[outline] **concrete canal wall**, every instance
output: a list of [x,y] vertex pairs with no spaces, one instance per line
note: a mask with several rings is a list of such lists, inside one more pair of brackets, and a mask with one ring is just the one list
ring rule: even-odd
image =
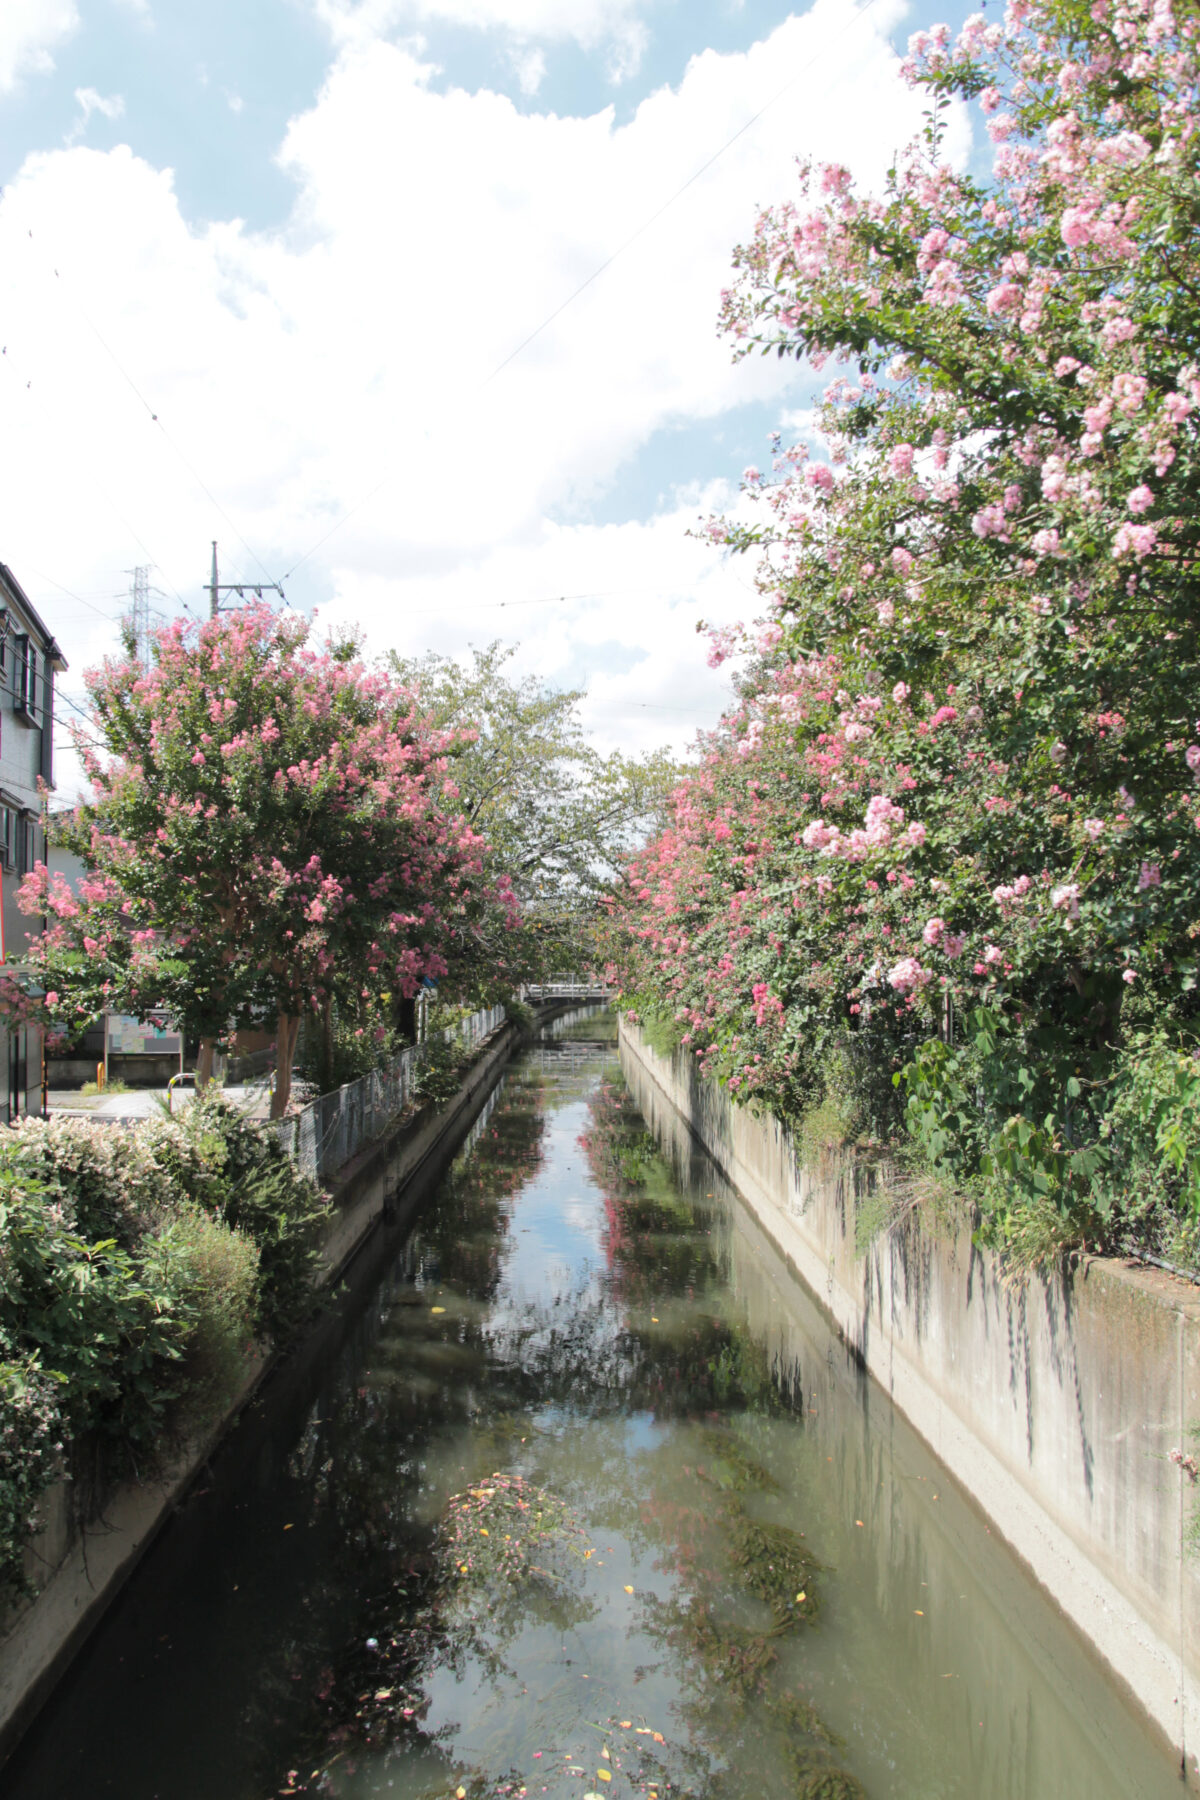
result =
[[888,1176],[843,1154],[806,1166],[789,1129],[736,1106],[716,1083],[700,1079],[687,1052],[661,1057],[623,1020],[622,1057],[630,1087],[653,1131],[668,1137],[680,1117],[743,1197],[761,1227],[825,1307],[849,1347],[1193,1768],[1200,1740],[1200,1558],[1186,1542],[1199,1491],[1169,1453],[1196,1448],[1189,1434],[1200,1422],[1200,1293],[1172,1277],[1105,1259],[1087,1259],[1069,1272],[1007,1283],[993,1255],[972,1243],[969,1231],[931,1228],[914,1210],[857,1252],[855,1219]]
[[[106,1499],[101,1515],[81,1528],[75,1518],[71,1485],[59,1482],[45,1497],[46,1526],[27,1557],[37,1596],[6,1620],[0,1638],[0,1764],[6,1758],[170,1516],[274,1365],[256,1354],[248,1359],[239,1395],[225,1417],[153,1481],[120,1489]],[[497,1030],[467,1071],[454,1098],[438,1111],[428,1110],[365,1149],[326,1183],[334,1200],[331,1228],[322,1255],[321,1280],[329,1285],[346,1271],[382,1219],[398,1224],[411,1212],[418,1194],[458,1148],[521,1037],[511,1024]],[[565,1009],[562,1003],[539,1009],[539,1023],[546,1023]]]

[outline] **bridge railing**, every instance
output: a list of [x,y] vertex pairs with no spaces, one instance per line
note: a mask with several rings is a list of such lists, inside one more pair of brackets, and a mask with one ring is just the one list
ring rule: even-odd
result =
[[562,998],[603,1000],[610,998],[613,990],[598,980],[559,980],[538,984],[527,984],[522,991],[522,997],[529,1000],[541,1000]]

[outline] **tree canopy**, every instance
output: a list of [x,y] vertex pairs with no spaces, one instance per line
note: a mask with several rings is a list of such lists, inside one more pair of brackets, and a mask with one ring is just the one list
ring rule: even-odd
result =
[[198,626],[179,623],[159,633],[148,673],[130,658],[112,659],[88,676],[91,730],[101,749],[80,738],[92,796],[55,826],[56,839],[81,856],[89,872],[77,891],[40,865],[24,884],[23,905],[49,919],[29,958],[45,980],[47,1012],[70,1027],[104,1007],[144,1014],[150,1004],[166,1005],[182,1025],[209,1039],[232,1019],[265,1014],[279,1019],[275,1111],[285,1110],[298,1021],[334,999],[388,990],[411,996],[428,976],[469,988],[504,980],[515,904],[505,879],[484,874],[485,843],[462,814],[449,770],[458,735],[429,721],[415,696],[392,675],[365,667],[351,642],[311,647],[309,622],[259,604]]
[[[1152,1027],[1194,1039],[1200,854],[1197,584],[1200,285],[1197,15],[1169,4],[1012,0],[1003,19],[916,34],[906,73],[929,94],[928,130],[892,168],[881,195],[858,193],[844,168],[802,166],[800,198],[762,213],[722,309],[737,349],[834,364],[814,432],[744,478],[753,522],[710,521],[715,542],[755,556],[768,619],[756,636],[719,635],[712,656],[750,652],[737,704],[708,743],[703,769],[676,792],[671,826],[636,864],[627,909],[626,984],[674,1016],[703,1063],[736,1089],[795,1111],[846,1058],[875,1075],[877,1111],[895,1072],[917,1113],[976,1151],[975,1168],[1003,1168],[1041,1194],[1076,1194],[1091,1182],[1122,1046]],[[994,150],[987,174],[951,165],[942,150],[947,106],[977,100]]]
[[394,675],[415,696],[437,726],[460,733],[452,754],[454,782],[466,822],[487,841],[495,866],[505,871],[522,911],[524,970],[529,978],[595,961],[597,904],[619,881],[628,857],[659,823],[679,769],[664,752],[634,759],[617,751],[603,757],[589,741],[578,714],[584,690],[552,688],[532,674],[519,678],[508,670],[516,648],[495,642],[474,651],[468,665],[433,653],[414,659],[390,658]]

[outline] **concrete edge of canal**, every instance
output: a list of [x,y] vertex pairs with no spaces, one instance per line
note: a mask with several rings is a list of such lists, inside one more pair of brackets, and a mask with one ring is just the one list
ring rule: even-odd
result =
[[[291,1346],[277,1357],[249,1357],[238,1396],[223,1417],[153,1482],[119,1488],[104,1505],[101,1516],[81,1531],[72,1526],[69,1483],[59,1483],[47,1494],[47,1526],[32,1549],[41,1565],[53,1569],[33,1599],[13,1616],[0,1643],[0,1767],[5,1761],[174,1511],[180,1505],[269,1373],[292,1354]],[[414,1203],[407,1197],[431,1167],[440,1167],[455,1152],[522,1037],[516,1026],[505,1024],[485,1043],[453,1099],[439,1111],[393,1132],[362,1152],[330,1182],[336,1216],[322,1255],[320,1282],[326,1290],[346,1272],[382,1220],[396,1223]],[[554,1003],[539,1009],[538,1026],[550,1023],[565,1007]]]
[[794,1271],[826,1308],[845,1342],[1173,1745],[1183,1765],[1194,1767],[1200,1729],[1200,1559],[1187,1545],[1194,1484],[1170,1452],[1187,1450],[1200,1419],[1200,1292],[1176,1278],[1109,1259],[1089,1259],[1064,1274],[1006,1282],[994,1256],[972,1243],[968,1230],[931,1232],[912,1211],[875,1237],[862,1255],[856,1248],[856,1212],[886,1176],[843,1154],[806,1167],[795,1139],[777,1120],[734,1106],[724,1088],[699,1077],[686,1051],[663,1058],[622,1018],[621,1042],[627,1082],[652,1131],[669,1107],[716,1162]]

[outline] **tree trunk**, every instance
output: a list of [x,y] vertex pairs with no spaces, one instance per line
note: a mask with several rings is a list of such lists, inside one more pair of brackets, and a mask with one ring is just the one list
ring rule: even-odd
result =
[[298,1015],[291,1015],[281,1011],[278,1017],[276,1055],[276,1070],[270,1109],[271,1120],[285,1117],[290,1101],[292,1078],[292,1068],[300,1021]]
[[196,1075],[196,1086],[198,1091],[203,1091],[213,1078],[216,1038],[212,1036],[200,1038]]

